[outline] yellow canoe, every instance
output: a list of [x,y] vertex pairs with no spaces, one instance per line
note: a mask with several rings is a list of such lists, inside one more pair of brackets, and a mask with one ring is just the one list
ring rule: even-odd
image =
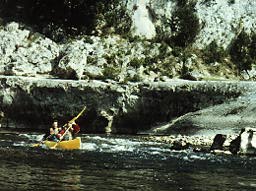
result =
[[45,141],[44,143],[47,147],[51,148],[62,149],[67,150],[80,149],[81,145],[81,139],[82,138],[78,137],[72,140],[66,141],[62,141],[57,143],[52,141]]

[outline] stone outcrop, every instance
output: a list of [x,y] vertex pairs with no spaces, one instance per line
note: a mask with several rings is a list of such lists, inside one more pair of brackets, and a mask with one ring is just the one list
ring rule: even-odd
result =
[[250,97],[254,97],[255,92],[250,94],[243,97],[239,97],[238,99],[232,100],[213,106],[208,107],[194,112],[190,112],[177,118],[166,124],[153,130],[153,132],[158,133],[167,133],[183,131],[192,132],[197,128],[198,133],[202,133],[213,134],[219,133],[223,134],[238,133],[241,128],[248,126],[254,126],[255,122],[254,111],[256,106],[255,103],[254,98],[247,98]]
[[45,75],[49,74],[52,70],[52,62],[59,54],[59,49],[58,45],[49,39],[45,38],[40,35],[36,33],[31,33],[28,30],[20,28],[19,24],[13,22],[8,24],[7,24],[3,30],[0,30],[0,39],[1,37],[0,46],[0,73],[6,75],[28,76]]
[[[229,100],[236,99],[240,100],[239,96],[241,96],[254,89],[251,83],[242,82],[238,83],[234,82],[195,82],[179,80],[166,82],[135,83],[121,84],[112,81],[106,82],[95,80],[74,80],[50,79],[31,77],[23,77],[1,76],[1,86],[0,97],[1,109],[5,115],[1,126],[28,127],[46,128],[50,121],[56,118],[63,122],[68,120],[79,112],[83,106],[87,106],[87,110],[86,115],[80,118],[79,122],[86,132],[102,132],[135,133],[148,130],[152,127],[160,123],[166,123],[176,121],[176,126],[171,126],[163,131],[158,130],[153,130],[157,134],[166,133],[170,133],[174,130],[182,133],[187,131],[192,132],[200,131],[203,127],[192,124],[190,118],[184,119],[191,112],[198,112],[205,110],[209,107],[218,107],[218,104],[223,104]],[[209,126],[209,129],[214,131],[221,128],[223,123],[220,121],[210,125],[206,123],[203,114],[200,119],[206,130]],[[223,126],[224,130],[237,121],[233,120],[228,121],[230,115],[223,115],[222,118],[226,120],[226,126]],[[183,123],[190,124],[186,126],[182,125],[177,125],[177,118],[184,118]],[[248,121],[238,123],[235,127],[239,128],[248,123]],[[229,108],[223,108],[226,112],[230,112]],[[239,116],[240,109],[235,114]],[[196,116],[192,117],[197,120]],[[218,115],[214,112],[213,115]]]
[[[93,132],[105,132],[105,128],[109,125],[110,116],[106,115],[107,112],[110,115],[116,115],[120,113],[125,113],[128,106],[133,104],[133,100],[137,98],[135,95],[126,100],[125,96],[128,89],[135,88],[136,90],[136,86],[121,86],[117,84],[107,83],[99,81],[81,81],[52,79],[28,77],[14,77],[1,76],[1,89],[0,93],[1,101],[1,108],[5,114],[2,125],[6,127],[31,127],[35,126],[41,128],[46,128],[46,123],[56,118],[63,122],[68,120],[79,112],[83,106],[87,106],[86,116],[80,118],[81,125],[87,127],[84,131]],[[112,127],[108,126],[110,132]]]
[[[32,0],[28,0],[26,3],[13,0],[0,1],[0,17],[6,18],[8,21],[15,20],[33,26],[42,33],[56,40],[64,40],[68,34],[93,34],[99,35],[112,33],[116,34],[138,36],[143,38],[152,39],[162,37],[172,37],[180,33],[179,29],[182,28],[182,24],[178,17],[187,18],[188,23],[184,23],[187,28],[194,26],[198,26],[199,35],[197,33],[194,45],[199,48],[203,48],[208,45],[214,40],[219,45],[227,48],[242,28],[249,33],[255,32],[255,12],[255,1],[247,0],[186,0],[182,1],[176,0],[118,0],[81,1],[69,1],[55,0],[55,2],[40,0],[36,2]],[[195,25],[185,14],[193,15],[194,14],[197,18],[199,25]],[[177,11],[182,10],[178,16]]]
[[255,136],[256,128],[252,128],[248,127],[243,129],[242,129],[239,136],[240,136],[241,142],[240,140],[240,145],[238,145],[239,151],[238,153],[240,154],[255,155],[256,153],[256,138]]
[[[8,0],[0,3],[0,15],[3,19],[0,28],[0,79],[1,83],[0,100],[0,111],[4,112],[2,126],[40,126],[44,128],[54,117],[64,121],[77,113],[86,105],[88,109],[86,117],[80,119],[81,126],[90,127],[84,131],[91,132],[143,133],[168,134],[177,132],[184,133],[223,133],[223,131],[236,131],[241,128],[255,123],[254,111],[255,107],[254,82],[217,81],[191,81],[175,80],[179,78],[193,80],[225,80],[229,79],[236,80],[242,78],[237,72],[237,68],[231,60],[230,54],[208,62],[204,50],[214,40],[218,46],[225,48],[229,47],[243,29],[248,34],[255,32],[255,2],[247,0],[227,1],[216,0],[208,1],[203,0],[191,1],[161,0],[153,1],[149,0],[107,1],[83,1],[80,5],[76,2],[60,1],[56,4],[51,1],[41,1],[37,4],[32,0],[23,5],[21,1]],[[87,18],[78,20],[74,17],[59,14],[63,11]],[[245,73],[253,76],[254,66],[251,71]],[[183,44],[177,44],[180,38],[184,40]],[[42,5],[42,12],[35,12]],[[91,7],[91,11],[83,7]],[[187,19],[191,23],[184,23]]]
[[[200,31],[196,38],[194,45],[199,48],[204,48],[213,41],[216,41],[219,46],[228,47],[233,40],[242,29],[245,29],[248,33],[255,32],[255,22],[256,24],[255,15],[256,11],[255,9],[256,5],[254,1],[246,0],[238,0],[234,1],[222,0],[215,0],[207,1],[203,0],[191,1],[182,1],[193,4],[195,3],[195,13],[198,18],[200,26]],[[173,20],[175,16],[175,11],[180,8],[181,2],[173,0],[171,1],[165,1],[159,0],[155,1],[147,0],[128,0],[127,7],[132,16],[133,24],[133,28],[132,32],[137,35],[148,38],[153,38],[159,35],[172,36],[177,32],[172,28],[171,28]],[[189,25],[193,23],[185,23]]]
[[225,141],[227,136],[226,135],[218,134],[214,137],[214,138],[213,142],[211,146],[210,150],[223,150],[223,145]]
[[256,140],[255,136],[256,128],[247,127],[246,128],[242,128],[237,136],[232,138],[232,139],[227,140],[226,141],[227,135],[219,134],[216,135],[212,144],[211,149],[210,147],[211,152],[218,154],[221,153],[227,154],[231,154],[250,155],[255,156],[256,152]]
[[61,58],[59,62],[55,68],[54,73],[55,75],[65,79],[75,79],[79,80],[82,78],[84,69],[87,63],[87,57],[86,53],[80,51],[75,49],[71,49],[71,51],[64,53],[67,55],[65,55]]

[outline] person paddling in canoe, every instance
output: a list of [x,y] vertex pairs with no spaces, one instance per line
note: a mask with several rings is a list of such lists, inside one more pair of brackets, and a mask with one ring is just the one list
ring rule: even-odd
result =
[[56,120],[54,120],[52,124],[52,126],[49,130],[43,137],[42,141],[48,140],[51,141],[58,142],[58,138],[57,136],[59,132],[58,121]]
[[80,127],[75,121],[70,125],[72,125],[71,132],[73,138],[75,138],[80,131]]
[[[66,128],[65,126],[64,129],[60,131],[61,137],[60,135],[60,140],[61,140],[65,141],[74,139],[79,132],[80,131],[80,127],[77,123],[76,125],[76,122],[71,122],[71,123],[69,122]],[[67,132],[67,133],[64,132],[68,131]],[[63,139],[62,137],[63,135]]]
[[71,140],[78,134],[80,130],[80,126],[75,122],[70,122],[66,125],[68,126],[60,127],[58,127],[58,122],[59,121],[55,120],[54,121],[51,128],[49,129],[49,133],[46,133],[44,136],[42,141],[46,141],[45,140],[57,142],[62,141],[66,141]]
[[58,123],[55,119],[52,126],[49,131],[44,136],[42,140],[38,144],[34,144],[33,147],[37,147],[43,145],[43,144],[52,149],[58,148],[67,149],[79,149],[81,144],[81,138],[79,137],[75,138],[78,133],[80,129],[79,125],[74,122],[83,114],[83,113],[86,109],[86,107],[84,107],[77,116],[70,120],[70,121],[60,128],[58,127]]

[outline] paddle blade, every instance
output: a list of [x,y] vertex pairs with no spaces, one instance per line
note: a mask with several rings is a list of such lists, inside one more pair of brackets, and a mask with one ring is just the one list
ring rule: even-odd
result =
[[42,141],[38,143],[32,145],[32,147],[38,147],[42,146],[45,142],[46,141]]
[[35,144],[33,144],[32,147],[38,147],[42,145],[39,143]]

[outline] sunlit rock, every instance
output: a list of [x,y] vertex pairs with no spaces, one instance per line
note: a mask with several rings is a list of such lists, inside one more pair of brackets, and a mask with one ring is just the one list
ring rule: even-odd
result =
[[19,24],[14,22],[6,25],[6,27],[2,30],[0,30],[0,35],[1,39],[0,44],[0,53],[1,57],[0,59],[1,71],[0,69],[1,74],[13,75],[24,76],[34,76],[40,74],[49,74],[52,70],[52,61],[58,56],[59,52],[59,48],[56,43],[55,43],[49,39],[45,38],[40,35],[36,34],[32,34],[27,30],[19,28]]
[[56,68],[55,67],[56,75],[57,75],[61,78],[74,79],[81,79],[84,71],[84,68],[87,62],[87,56],[84,52],[80,52],[75,50],[61,58]]
[[248,127],[246,129],[241,132],[240,139],[241,139],[239,153],[242,154],[255,155],[256,153],[256,128],[252,128]]
[[221,46],[225,47],[229,46],[233,39],[240,33],[243,28],[249,33],[255,32],[255,27],[253,27],[256,22],[256,2],[248,0],[237,0],[232,2],[227,0],[226,1],[220,0],[216,0],[210,1],[198,0],[196,7],[197,11],[196,11],[202,27],[195,43],[196,47],[203,48],[211,42],[215,41]]
[[134,35],[136,35],[150,39],[154,38],[156,35],[156,31],[153,21],[152,23],[152,18],[149,11],[150,11],[148,6],[150,2],[149,0],[136,0],[138,1],[134,1],[133,8],[133,12],[132,19],[133,23],[132,28]]

